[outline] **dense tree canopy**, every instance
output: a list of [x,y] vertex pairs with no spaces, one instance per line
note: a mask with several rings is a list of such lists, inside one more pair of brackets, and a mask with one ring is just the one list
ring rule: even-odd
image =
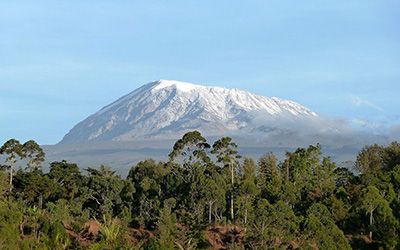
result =
[[116,175],[112,168],[104,166],[82,170],[78,165],[64,161],[50,163],[49,172],[41,170],[46,155],[36,142],[30,141],[22,144],[13,138],[0,147],[0,233],[0,249],[328,249],[400,249],[400,144],[395,142],[387,146],[374,145],[365,147],[358,156],[355,165],[359,173],[355,174],[346,168],[338,168],[330,158],[323,156],[320,145],[311,146],[290,152],[280,161],[273,153],[267,153],[257,161],[239,156],[240,149],[230,137],[223,137],[211,145],[197,130],[186,134],[173,146],[167,162],[160,162],[150,159],[144,160],[133,166],[125,178]]

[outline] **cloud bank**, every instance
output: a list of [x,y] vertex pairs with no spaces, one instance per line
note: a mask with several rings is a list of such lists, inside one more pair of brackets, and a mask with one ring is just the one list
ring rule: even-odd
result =
[[380,126],[368,126],[365,124],[361,125],[354,121],[346,119],[333,119],[319,116],[313,117],[296,117],[287,113],[277,117],[272,117],[262,112],[252,112],[251,116],[248,120],[248,125],[240,130],[239,133],[233,132],[234,135],[243,139],[255,142],[260,145],[265,145],[271,147],[296,147],[319,143],[324,146],[332,148],[355,147],[359,147],[376,143],[381,144],[385,144],[400,138],[400,125],[390,127]]

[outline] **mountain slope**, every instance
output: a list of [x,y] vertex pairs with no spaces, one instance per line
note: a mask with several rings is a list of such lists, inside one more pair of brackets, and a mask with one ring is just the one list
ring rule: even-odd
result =
[[254,134],[255,132],[270,133],[278,130],[282,132],[286,130],[278,125],[284,121],[294,123],[311,121],[318,117],[316,113],[295,102],[274,97],[270,98],[257,95],[241,90],[216,87],[209,87],[182,82],[166,80],[161,80],[146,84],[97,112],[75,126],[63,139],[60,143],[65,144],[83,143],[93,141],[130,141],[146,139],[171,139],[178,138],[187,131],[197,129],[207,136],[216,136],[230,134]]

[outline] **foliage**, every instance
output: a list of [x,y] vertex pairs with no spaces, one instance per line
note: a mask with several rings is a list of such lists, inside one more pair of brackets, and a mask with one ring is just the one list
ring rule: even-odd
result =
[[159,162],[149,159],[137,163],[129,172],[126,178],[119,177],[110,167],[89,168],[83,173],[78,165],[66,161],[52,162],[47,173],[42,170],[45,154],[38,144],[31,140],[22,144],[13,138],[0,147],[0,231],[0,249],[236,249],[400,249],[400,144],[395,142],[387,146],[374,145],[365,147],[358,156],[355,166],[360,173],[354,173],[344,168],[337,168],[335,163],[328,157],[323,157],[320,145],[311,146],[290,152],[280,161],[271,152],[263,156],[257,161],[240,156],[238,147],[230,137],[223,137],[210,146],[200,132],[192,130],[175,143],[167,162]]

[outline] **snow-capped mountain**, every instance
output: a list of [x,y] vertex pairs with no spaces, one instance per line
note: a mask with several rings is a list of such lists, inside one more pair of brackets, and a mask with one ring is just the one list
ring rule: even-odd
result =
[[185,132],[196,129],[208,136],[218,136],[230,134],[254,134],[258,132],[267,134],[272,133],[278,129],[290,133],[289,129],[281,125],[288,121],[292,124],[308,122],[319,116],[307,108],[295,102],[274,97],[266,97],[257,95],[238,89],[229,89],[218,87],[209,87],[183,82],[167,80],[159,80],[145,85],[105,107],[78,124],[65,136],[61,142],[67,144],[95,141],[130,141],[148,139],[171,139],[181,137]]

